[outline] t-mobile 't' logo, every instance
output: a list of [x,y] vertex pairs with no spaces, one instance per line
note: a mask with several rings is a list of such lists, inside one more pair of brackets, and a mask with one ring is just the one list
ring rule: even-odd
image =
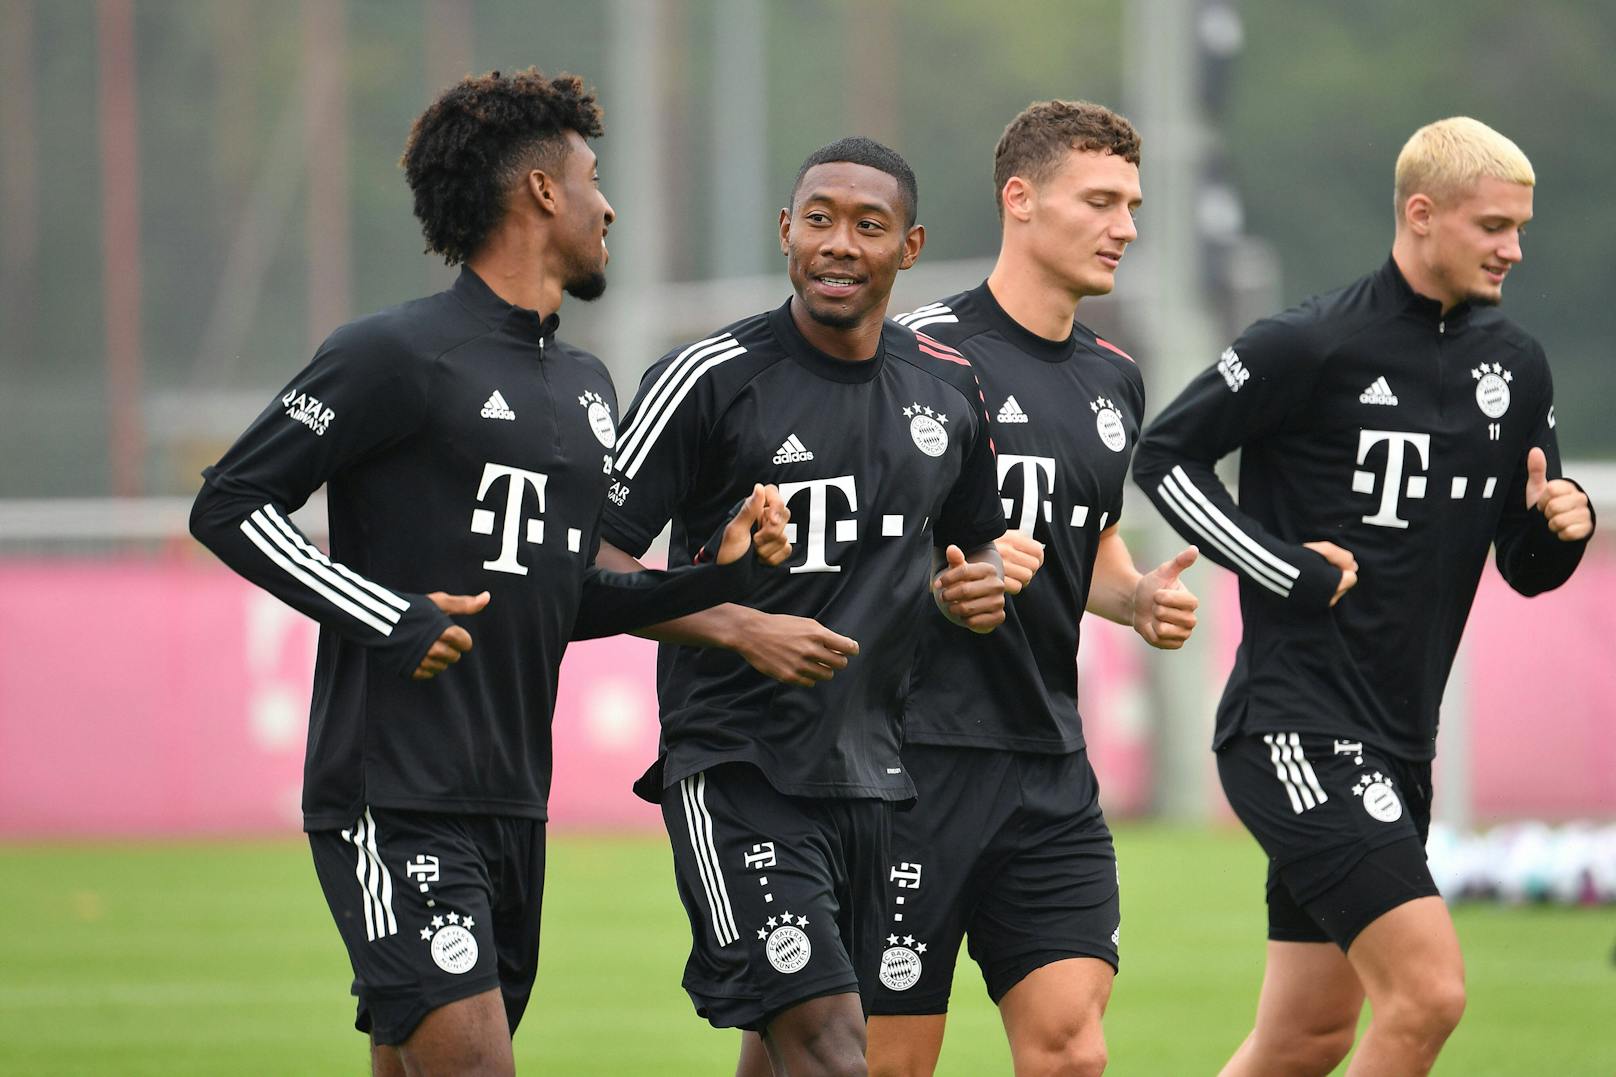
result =
[[[1011,520],[1017,499],[1020,505],[1019,517],[1011,522],[1011,528],[1032,535],[1039,514],[1047,522],[1051,521],[1052,505],[1045,495],[1052,494],[1055,480],[1055,460],[1051,458],[1000,453],[997,457],[998,479],[1002,503],[1007,521]],[[1009,477],[1018,470],[1021,476],[1019,497],[1013,489],[1015,484]]]
[[[856,514],[858,509],[855,480],[853,476],[840,476],[832,478],[783,483],[779,485],[781,499],[789,507],[793,520],[806,524],[805,563],[789,568],[790,573],[817,572],[841,572],[841,567],[827,562],[827,535],[829,520],[828,491],[833,488],[841,492],[851,513]],[[834,541],[840,544],[854,543],[858,537],[857,521],[856,516],[834,520]],[[805,489],[809,494],[806,514],[792,506],[793,497]],[[787,525],[787,539],[795,545],[802,531],[795,522]]]
[[[1412,445],[1418,452],[1420,470],[1429,470],[1430,434],[1369,430],[1360,430],[1356,463],[1365,465],[1371,449],[1383,442],[1387,444],[1386,461],[1378,509],[1374,514],[1362,517],[1364,522],[1378,526],[1406,529],[1410,523],[1397,515],[1399,492],[1403,487],[1407,446]],[[1376,476],[1372,471],[1354,470],[1351,489],[1360,494],[1374,494]],[[1404,493],[1411,499],[1420,499],[1425,496],[1427,481],[1425,475],[1409,475]]]
[[[544,520],[539,517],[523,518],[521,514],[526,487],[531,486],[537,498],[538,513],[543,516],[547,475],[505,465],[486,463],[478,489],[477,500],[481,503],[500,479],[508,479],[500,553],[495,560],[482,562],[485,569],[521,575],[528,574],[529,569],[517,559],[519,536],[531,543],[542,543],[544,538]],[[473,513],[470,529],[475,534],[492,535],[495,529],[498,514],[493,510],[478,508]]]

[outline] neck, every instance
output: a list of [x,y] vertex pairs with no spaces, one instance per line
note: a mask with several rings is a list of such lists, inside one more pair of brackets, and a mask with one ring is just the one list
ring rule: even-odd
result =
[[1048,340],[1063,341],[1070,336],[1080,296],[1074,295],[1068,288],[1053,281],[1030,259],[1002,247],[1000,255],[987,282],[994,299],[1009,316],[1025,329]]
[[1420,296],[1439,302],[1444,315],[1460,303],[1460,299],[1452,296],[1443,288],[1428,269],[1420,253],[1414,236],[1409,230],[1399,230],[1394,239],[1392,257],[1400,272],[1411,289]]
[[885,312],[885,304],[869,313],[855,326],[845,329],[827,326],[813,319],[807,312],[800,297],[794,295],[790,303],[790,314],[797,329],[810,344],[827,355],[850,361],[867,361],[874,358],[879,348]]
[[543,237],[527,229],[517,227],[508,218],[466,263],[496,295],[512,305],[538,312],[543,317],[558,311],[562,301],[562,278],[549,263],[550,250]]

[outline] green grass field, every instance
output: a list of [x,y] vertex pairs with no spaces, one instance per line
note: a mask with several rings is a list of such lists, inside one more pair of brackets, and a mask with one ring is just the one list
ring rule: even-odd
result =
[[[357,1074],[366,1072],[364,1041],[353,1031],[347,962],[315,884],[305,844],[283,843],[0,847],[0,901],[7,936],[0,950],[0,1074]],[[660,838],[565,838],[552,842],[541,974],[535,1000],[516,1040],[519,1069],[530,1074],[725,1074],[732,1065],[737,1037],[699,1022],[678,985],[688,932],[672,888],[669,857]],[[1248,1028],[1260,975],[1262,864],[1243,833],[1125,825],[1117,833],[1124,883],[1123,968],[1106,1022],[1114,1075],[1212,1074]],[[1469,966],[1470,1008],[1436,1072],[1461,1075],[1616,1075],[1616,911],[1470,906],[1456,912]],[[969,961],[961,966],[940,1073],[956,1076],[1008,1073],[1008,1058],[996,1016]]]

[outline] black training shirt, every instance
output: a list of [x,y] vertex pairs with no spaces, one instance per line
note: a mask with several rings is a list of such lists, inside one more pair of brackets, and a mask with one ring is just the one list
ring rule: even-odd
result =
[[1099,538],[1121,515],[1124,485],[1144,406],[1143,380],[1132,359],[1079,323],[1062,342],[1039,337],[1016,322],[1001,308],[985,283],[895,319],[955,347],[970,360],[984,391],[996,451],[999,491],[1008,528],[1028,533],[1045,545],[1045,562],[1029,586],[1006,600],[1006,622],[990,635],[961,633],[940,615],[925,617],[912,686],[905,706],[905,739],[917,743],[1053,753],[1072,752],[1085,746],[1077,698],[1076,650]]
[[861,652],[830,680],[805,689],[771,680],[729,650],[663,645],[658,658],[666,786],[721,761],[746,761],[760,768],[774,786],[788,795],[909,799],[915,792],[899,761],[901,689],[912,660],[920,616],[934,611],[929,589],[932,547],[956,544],[966,551],[989,543],[1004,531],[991,446],[972,369],[956,352],[887,321],[876,357],[863,363],[840,360],[812,348],[792,321],[788,303],[669,354],[647,371],[618,440],[614,480],[602,529],[607,542],[638,556],[671,517],[670,560],[685,557],[721,514],[757,482],[777,483],[792,515],[789,570],[770,573],[747,603],[765,611],[810,617],[859,643]]
[[[1413,293],[1392,259],[1373,274],[1251,326],[1150,425],[1137,452],[1134,477],[1170,523],[1205,554],[1238,574],[1244,633],[1219,709],[1216,745],[1238,732],[1309,731],[1362,738],[1415,761],[1433,757],[1441,696],[1490,545],[1504,579],[1521,594],[1535,594],[1563,584],[1579,562],[1586,542],[1562,543],[1548,529],[1542,513],[1525,508],[1528,449],[1544,450],[1550,479],[1560,476],[1551,375],[1540,344],[1494,308],[1464,303],[1443,315],[1439,303]],[[1340,573],[1303,542],[1330,541],[1355,555],[1358,583],[1331,608]],[[1238,505],[1212,471],[1215,461],[1241,448]]]

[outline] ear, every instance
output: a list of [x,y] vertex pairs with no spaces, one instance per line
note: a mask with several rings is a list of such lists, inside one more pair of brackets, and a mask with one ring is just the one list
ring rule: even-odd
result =
[[1434,203],[1428,195],[1421,193],[1415,193],[1408,198],[1403,209],[1404,222],[1417,235],[1424,236],[1430,234],[1435,208]]
[[907,270],[917,261],[925,242],[925,228],[920,225],[915,225],[908,230],[904,240],[903,256],[899,266],[900,270]]
[[1001,199],[1006,215],[1024,223],[1030,220],[1037,197],[1036,189],[1027,181],[1019,176],[1012,176],[1006,182],[1001,192]]
[[791,213],[790,206],[780,209],[779,220],[779,238],[780,254],[789,255],[789,240]]
[[558,215],[560,211],[560,198],[559,185],[556,178],[542,170],[535,169],[528,173],[526,179],[526,190],[535,205],[542,213],[552,216]]

